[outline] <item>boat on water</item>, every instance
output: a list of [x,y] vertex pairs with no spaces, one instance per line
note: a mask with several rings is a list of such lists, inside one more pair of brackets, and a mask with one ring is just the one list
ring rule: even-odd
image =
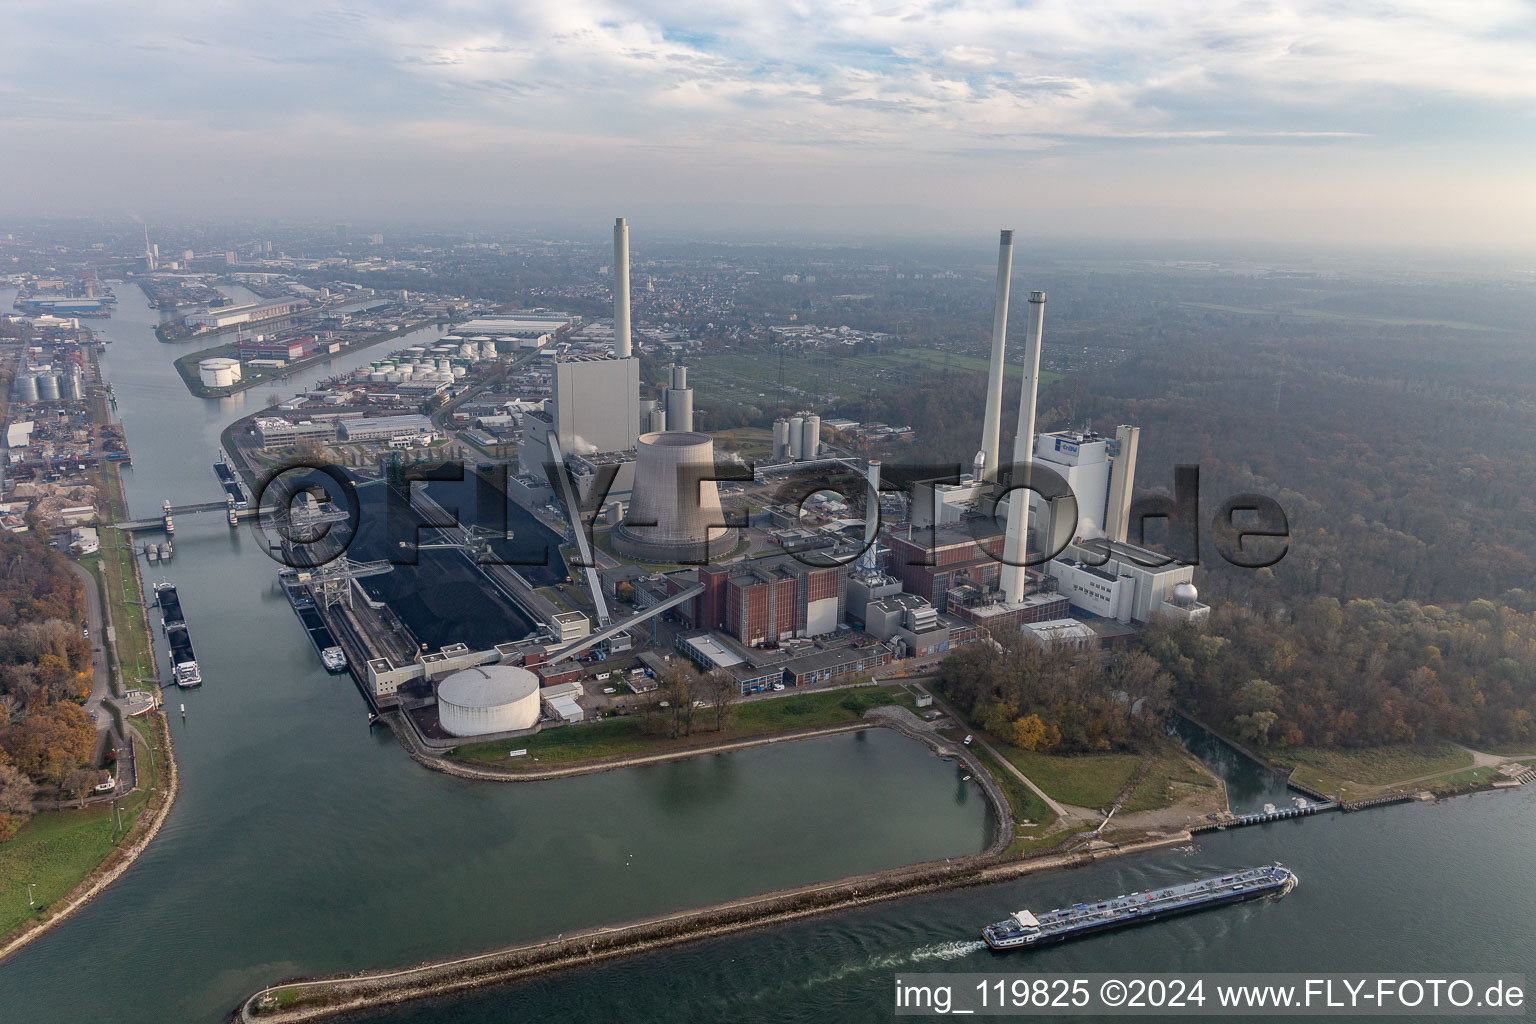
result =
[[164,581],[155,587],[156,600],[161,610],[163,628],[170,648],[169,657],[173,672],[173,681],[181,688],[193,688],[203,684],[200,671],[190,639],[190,635],[181,607],[176,586]]
[[307,634],[327,671],[337,673],[346,671],[348,663],[344,650],[338,645],[334,636],[316,607],[314,599],[308,588],[300,580],[295,570],[286,569],[279,572],[280,582],[293,609],[305,628]]
[[1084,936],[1238,902],[1288,894],[1298,882],[1296,874],[1279,864],[1245,869],[1233,873],[1054,910],[1038,915],[1024,909],[981,930],[987,945],[997,951],[1048,945]]

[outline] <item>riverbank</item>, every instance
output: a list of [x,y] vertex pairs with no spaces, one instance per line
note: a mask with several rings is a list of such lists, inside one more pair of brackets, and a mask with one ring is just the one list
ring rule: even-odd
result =
[[[132,818],[126,832],[80,881],[56,902],[49,900],[45,892],[42,906],[17,928],[0,940],[0,962],[85,906],[125,873],[159,833],[177,796],[179,779],[169,728],[163,713],[156,711],[141,717],[150,733],[133,741],[142,744],[144,751],[136,760],[150,770],[143,772],[149,784],[141,791],[146,800],[137,809],[130,808],[135,794],[124,797],[122,810]],[[111,815],[111,810],[103,806],[91,809],[91,813]],[[127,727],[127,734],[131,736],[138,730],[137,722]],[[68,810],[44,813],[58,815],[78,814]]]
[[238,345],[231,343],[221,344],[179,357],[173,362],[176,370],[191,394],[199,398],[220,398],[229,396],[259,385],[278,381],[295,373],[349,353],[363,350],[415,330],[438,323],[437,318],[429,318],[363,338],[335,353],[325,352],[279,367],[256,367],[242,366],[242,380],[228,387],[208,387],[201,382],[198,365],[201,360],[216,357],[232,357]]
[[727,935],[767,925],[780,924],[911,896],[1003,881],[1041,871],[1084,866],[1106,858],[1188,843],[1191,837],[1184,832],[1097,851],[1007,861],[987,854],[851,877],[825,884],[783,891],[613,927],[600,927],[558,938],[399,970],[288,982],[251,994],[232,1015],[234,1021],[296,1023],[358,1010],[469,991],[544,973]]

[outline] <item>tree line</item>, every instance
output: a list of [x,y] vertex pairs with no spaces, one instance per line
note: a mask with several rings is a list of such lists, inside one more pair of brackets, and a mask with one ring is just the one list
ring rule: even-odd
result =
[[87,791],[94,778],[88,770],[98,730],[79,704],[90,694],[93,670],[90,645],[79,629],[85,598],[64,556],[43,544],[35,535],[2,533],[0,537],[0,843],[13,837],[29,817],[35,786],[47,784],[73,796]]

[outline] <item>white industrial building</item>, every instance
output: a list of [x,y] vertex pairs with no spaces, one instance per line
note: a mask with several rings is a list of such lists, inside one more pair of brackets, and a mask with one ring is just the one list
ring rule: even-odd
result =
[[412,414],[376,417],[344,421],[340,424],[340,436],[343,441],[350,442],[383,440],[392,441],[401,438],[420,438],[435,435],[435,428],[428,417]]
[[1210,608],[1198,602],[1198,593],[1192,582],[1193,566],[1176,562],[1158,566],[1167,556],[1128,544],[1100,541],[1068,546],[1061,557],[1050,561],[1047,573],[1056,578],[1058,590],[1077,609],[1098,617],[1115,619],[1120,622],[1145,621],[1159,614],[1175,615],[1197,623],[1208,619]]
[[317,440],[327,444],[335,440],[337,427],[334,422],[296,422],[278,416],[259,416],[253,421],[264,450],[273,448],[290,446],[306,440]]
[[186,325],[210,328],[220,328],[287,315],[308,306],[307,301],[292,299],[277,299],[237,306],[229,306],[188,315],[184,318]]
[[1079,650],[1097,646],[1099,641],[1098,634],[1083,622],[1068,618],[1023,624],[1024,632],[1044,650],[1067,648]]
[[540,713],[540,690],[538,676],[518,666],[490,664],[461,670],[443,679],[437,689],[439,722],[444,730],[453,736],[470,737],[530,729],[537,723]]

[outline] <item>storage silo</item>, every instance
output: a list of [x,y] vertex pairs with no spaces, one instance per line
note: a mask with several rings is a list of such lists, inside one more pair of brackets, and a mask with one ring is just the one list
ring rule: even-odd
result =
[[539,680],[534,673],[517,666],[492,664],[465,669],[447,676],[437,687],[439,721],[445,731],[454,736],[476,736],[527,729],[536,724],[540,713]]
[[783,459],[789,457],[789,424],[787,420],[781,417],[773,422],[773,459]]
[[789,457],[797,460],[802,457],[802,449],[804,418],[800,416],[792,416],[788,422],[788,435]]
[[660,432],[665,431],[667,425],[666,420],[666,412],[664,408],[659,405],[649,413],[649,421],[647,427],[647,432]]
[[59,382],[61,399],[66,401],[79,399],[80,395],[80,376],[77,370],[71,370],[60,375]]
[[50,372],[45,372],[37,375],[38,401],[56,401],[60,398],[58,376]]
[[820,438],[820,416],[813,414],[806,417],[803,422],[801,445],[801,458],[807,460],[816,458],[819,452]]
[[23,402],[35,402],[39,400],[39,388],[37,376],[33,374],[24,374],[18,378],[18,390],[19,400]]
[[452,372],[455,379],[460,379],[467,375],[467,368],[461,365],[459,366],[454,366]]

